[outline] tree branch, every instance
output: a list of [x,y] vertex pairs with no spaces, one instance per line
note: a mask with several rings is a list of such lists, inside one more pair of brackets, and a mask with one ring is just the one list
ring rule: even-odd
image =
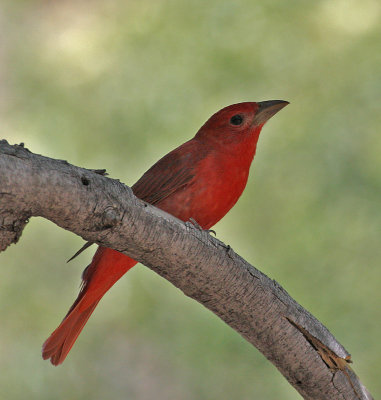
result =
[[21,145],[10,146],[4,139],[0,144],[0,252],[12,243],[16,243],[30,217],[41,216],[89,241],[113,248],[141,262],[216,314],[262,352],[279,370],[305,399],[373,399],[349,366],[350,356],[346,350],[320,322],[288,295],[282,287],[252,266],[217,239],[189,223],[185,223],[162,211],[136,198],[130,188],[116,180],[103,176],[104,172],[94,171],[76,167],[62,160],[56,160],[31,153]]

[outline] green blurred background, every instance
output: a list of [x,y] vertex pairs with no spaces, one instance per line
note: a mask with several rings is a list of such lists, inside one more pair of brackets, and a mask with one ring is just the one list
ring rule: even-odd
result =
[[[250,262],[283,285],[293,297],[322,321],[353,356],[355,371],[377,399],[381,394],[380,287],[381,101],[381,3],[376,0],[303,1],[201,0],[112,0],[72,1],[3,0],[0,6],[0,101],[1,135],[11,143],[25,142],[29,150],[88,168],[106,168],[111,176],[131,185],[157,159],[192,136],[212,113],[233,102],[278,99],[288,100],[292,104],[270,121],[263,131],[247,189],[238,204],[216,228],[218,237]],[[215,316],[140,264],[131,271],[103,300],[65,363],[56,369],[40,358],[40,345],[61,320],[77,294],[80,275],[94,251],[89,250],[68,265],[64,262],[84,243],[81,239],[43,219],[32,219],[18,244],[0,255],[0,399],[233,399],[297,399],[299,395],[263,356]]]

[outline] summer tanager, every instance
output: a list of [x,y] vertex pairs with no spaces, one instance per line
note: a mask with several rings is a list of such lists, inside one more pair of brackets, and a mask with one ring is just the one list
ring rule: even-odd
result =
[[[260,132],[267,120],[289,103],[285,101],[273,100],[261,102],[247,102],[231,105],[217,112],[204,124],[193,138],[169,153],[152,166],[132,187],[133,193],[139,198],[167,212],[184,221],[195,220],[202,229],[209,229],[221,219],[235,204],[245,188]],[[138,262],[117,251],[99,246],[90,264],[83,273],[81,290],[76,300],[59,326],[44,343],[42,353],[44,359],[50,359],[53,366],[63,362],[98,303],[106,292],[131,268]]]

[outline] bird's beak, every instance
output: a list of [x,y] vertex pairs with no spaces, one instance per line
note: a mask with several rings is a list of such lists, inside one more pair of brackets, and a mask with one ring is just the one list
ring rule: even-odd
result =
[[272,100],[268,101],[258,102],[259,107],[254,117],[253,121],[253,125],[257,126],[262,125],[267,121],[279,111],[287,105],[289,104],[289,102],[281,100]]

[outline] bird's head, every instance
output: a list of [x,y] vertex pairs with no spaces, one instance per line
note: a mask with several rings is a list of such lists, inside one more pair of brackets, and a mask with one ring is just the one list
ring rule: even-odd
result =
[[196,135],[196,139],[216,141],[222,144],[241,143],[249,141],[256,143],[262,127],[270,118],[287,105],[290,104],[286,101],[280,100],[269,100],[271,101],[253,102],[245,102],[231,105],[222,109],[210,117],[206,123],[199,130]]

